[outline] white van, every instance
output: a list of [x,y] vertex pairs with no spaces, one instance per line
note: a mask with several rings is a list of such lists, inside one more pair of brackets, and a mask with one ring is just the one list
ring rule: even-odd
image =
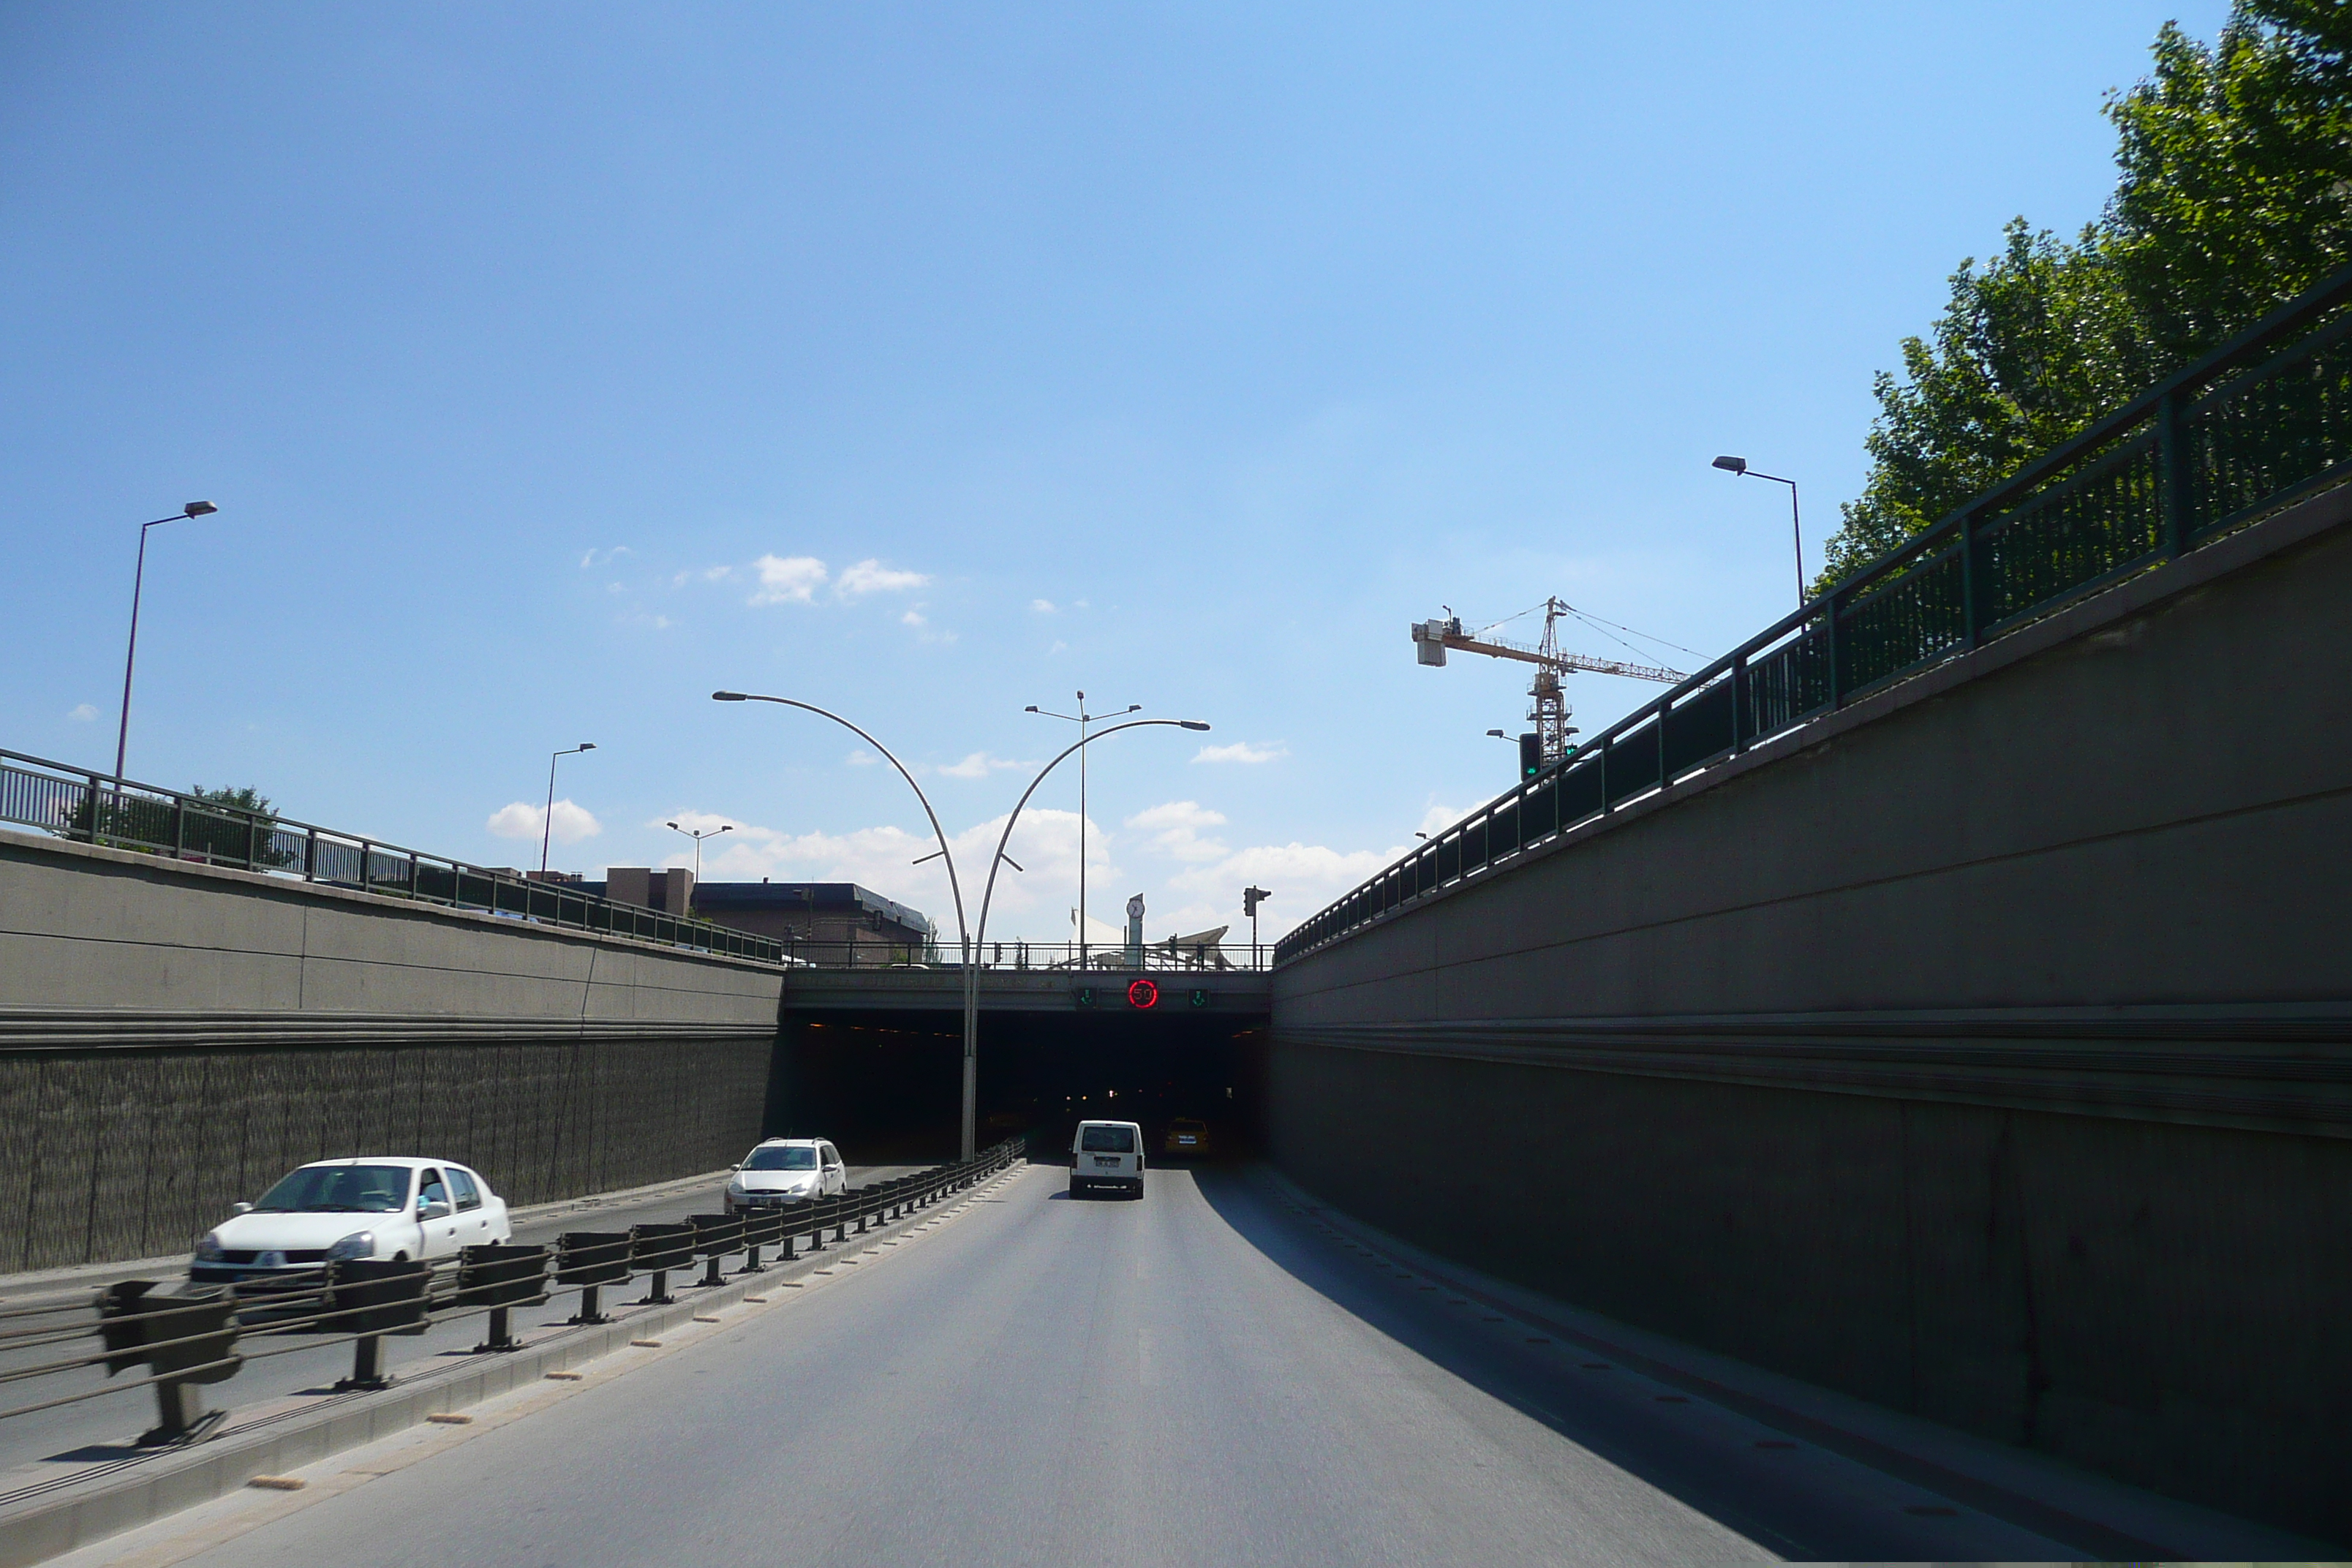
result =
[[1074,1142],[1070,1194],[1078,1196],[1097,1187],[1109,1187],[1139,1198],[1142,1195],[1144,1163],[1142,1131],[1132,1121],[1086,1121],[1079,1123]]

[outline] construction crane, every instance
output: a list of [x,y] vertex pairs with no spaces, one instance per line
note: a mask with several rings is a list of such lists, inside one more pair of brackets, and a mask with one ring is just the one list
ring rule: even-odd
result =
[[1570,712],[1561,683],[1562,677],[1575,669],[1676,685],[1688,678],[1671,668],[1561,652],[1557,637],[1557,623],[1562,615],[1577,613],[1554,596],[1546,598],[1544,627],[1539,645],[1532,648],[1488,635],[1492,628],[1475,636],[1465,634],[1457,616],[1413,623],[1411,631],[1419,664],[1438,667],[1446,665],[1448,650],[1460,650],[1537,665],[1531,687],[1530,720],[1535,723],[1543,764],[1549,767],[1569,754],[1568,736],[1575,731],[1566,723]]

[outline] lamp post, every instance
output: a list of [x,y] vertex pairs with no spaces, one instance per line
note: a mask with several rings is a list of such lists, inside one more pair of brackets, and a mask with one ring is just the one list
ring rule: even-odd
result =
[[[695,842],[693,879],[693,887],[698,892],[702,842],[705,838],[718,836],[732,829],[731,823],[711,830],[693,830],[681,827],[678,823],[672,821],[666,824],[669,828],[690,837]],[[693,901],[690,896],[689,907]]]
[[722,690],[712,693],[714,701],[762,701],[799,709],[834,721],[851,731],[890,763],[918,796],[940,846],[938,855],[945,861],[958,927],[966,991],[963,1050],[964,1114],[962,1142],[966,1158],[974,1151],[973,1114],[976,1102],[976,979],[972,967],[977,955],[972,935],[966,925],[958,877],[949,841],[928,799],[909,772],[887,748],[851,721],[810,703],[789,698]]
[[549,857],[551,839],[551,814],[554,796],[557,763],[562,756],[596,749],[593,743],[583,742],[576,746],[553,752],[551,759],[551,768],[546,807],[543,817],[541,879],[544,879],[549,868]]
[[210,515],[218,510],[213,502],[198,500],[185,503],[182,512],[142,524],[134,575],[134,590],[130,626],[124,689],[120,715],[117,758],[114,774],[118,797],[123,779],[127,749],[127,733],[132,686],[139,611],[143,581],[143,556],[148,530],[169,522]]
[[1010,859],[1005,851],[1020,813],[1049,773],[1073,752],[1080,752],[1083,773],[1085,750],[1093,740],[1134,728],[1160,726],[1175,727],[1195,731],[1208,731],[1212,726],[1202,721],[1156,720],[1122,721],[1087,734],[1046,763],[1026,788],[1007,818],[991,864],[971,949],[965,965],[965,1066],[962,1140],[964,1158],[970,1159],[976,1151],[976,1073],[977,971],[974,962],[982,942],[998,866]]
[[1713,459],[1712,467],[1739,476],[1751,477],[1788,485],[1790,491],[1792,528],[1798,601],[1801,608],[1806,601],[1806,587],[1803,568],[1798,488],[1795,480],[1764,473],[1751,468],[1744,458],[1734,456],[1718,456]]
[[[1079,899],[1076,920],[1079,967],[1083,971],[1087,965],[1087,757],[1081,752],[1081,851],[1079,871]],[[1080,723],[1082,746],[1092,723],[1100,721],[1104,716],[1088,714],[1085,710],[1086,694],[1081,689],[1076,693],[1079,710],[1076,714],[1064,714],[1044,710],[1036,705],[1026,706],[1025,711]],[[1141,704],[1132,704],[1123,712],[1131,713],[1140,710]]]

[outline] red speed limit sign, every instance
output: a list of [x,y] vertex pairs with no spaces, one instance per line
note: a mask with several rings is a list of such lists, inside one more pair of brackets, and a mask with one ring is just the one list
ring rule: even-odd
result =
[[1139,978],[1133,981],[1127,989],[1127,997],[1132,1006],[1140,1009],[1150,1009],[1156,1005],[1160,998],[1160,991],[1155,982],[1147,978]]

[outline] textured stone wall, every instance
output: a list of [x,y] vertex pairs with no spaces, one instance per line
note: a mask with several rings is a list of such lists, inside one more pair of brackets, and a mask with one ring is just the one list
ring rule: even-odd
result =
[[446,1157],[478,1168],[510,1202],[528,1204],[701,1173],[729,1164],[761,1134],[782,973],[772,966],[273,877],[0,832],[0,1273],[176,1252],[292,1167],[320,1158],[386,1152]]
[[478,1169],[512,1205],[646,1184],[728,1165],[760,1137],[772,1047],[763,1039],[604,1037],[566,1041],[80,1050],[0,1054],[0,1273],[178,1252],[293,1167],[315,1159],[405,1152],[447,1158]]

